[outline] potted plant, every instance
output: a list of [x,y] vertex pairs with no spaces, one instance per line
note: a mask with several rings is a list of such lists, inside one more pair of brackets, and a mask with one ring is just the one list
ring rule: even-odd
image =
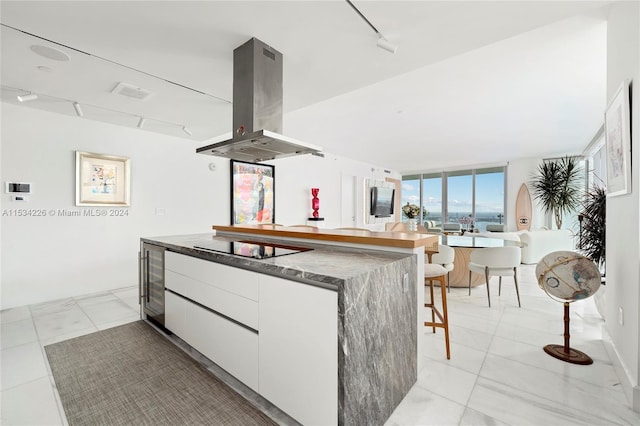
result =
[[602,186],[596,185],[588,192],[582,207],[582,211],[579,216],[580,224],[580,231],[578,245],[578,250],[584,255],[593,261],[600,269],[602,276],[602,285],[594,296],[594,300],[597,310],[604,320],[605,314],[606,282],[605,276],[606,272],[606,189]]
[[558,160],[545,162],[538,166],[537,172],[532,179],[531,183],[534,198],[542,204],[543,210],[547,213],[553,213],[557,229],[561,229],[563,214],[572,212],[580,205],[582,193],[581,191],[582,171],[575,157],[566,156]]
[[580,231],[578,247],[581,253],[596,263],[601,271],[605,272],[606,238],[606,191],[604,187],[598,186],[594,186],[587,194],[582,207],[582,212],[579,217],[580,221]]

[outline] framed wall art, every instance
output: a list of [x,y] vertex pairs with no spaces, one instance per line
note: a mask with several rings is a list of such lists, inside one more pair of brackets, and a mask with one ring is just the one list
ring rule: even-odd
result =
[[267,224],[274,223],[275,217],[275,167],[271,165],[250,163],[235,160],[231,160],[231,224]]
[[607,196],[616,196],[626,194],[631,192],[631,140],[629,92],[630,82],[626,79],[620,86],[611,102],[608,106],[605,113],[605,130],[606,152],[607,176]]
[[130,158],[76,151],[76,206],[130,206]]

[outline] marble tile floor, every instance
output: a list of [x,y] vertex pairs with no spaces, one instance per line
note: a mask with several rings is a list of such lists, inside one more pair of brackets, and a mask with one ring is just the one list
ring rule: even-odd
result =
[[66,420],[44,350],[44,346],[54,343],[134,321],[139,320],[138,290],[136,286],[101,293],[9,309],[0,312],[1,369],[0,374],[1,389],[0,394],[0,425],[68,425]]
[[[492,307],[487,307],[486,286],[474,287],[469,297],[466,289],[452,288],[448,298],[450,322],[451,360],[446,360],[443,330],[425,330],[427,340],[425,368],[420,374],[417,382],[388,420],[387,426],[432,425],[640,425],[640,415],[629,408],[601,338],[602,321],[591,299],[571,304],[571,346],[586,352],[595,360],[592,366],[582,366],[565,363],[548,356],[541,348],[547,343],[563,344],[562,304],[554,301],[538,288],[534,275],[534,265],[522,265],[519,274],[522,308],[518,308],[512,281],[504,278],[502,296],[497,295],[497,278],[491,281]],[[43,349],[45,345],[138,320],[137,287],[130,287],[112,291],[1,311],[1,332],[2,352],[0,425],[50,425],[67,424]]]
[[640,414],[632,411],[627,401],[601,338],[604,321],[596,310],[593,298],[571,303],[571,346],[588,354],[595,362],[589,366],[575,365],[558,360],[546,354],[542,348],[547,344],[564,344],[563,304],[550,298],[538,287],[535,277],[535,265],[521,265],[518,272],[522,308],[518,307],[513,279],[503,278],[502,295],[498,297],[498,278],[491,279],[491,308],[488,307],[485,285],[473,288],[470,297],[467,288],[452,288],[448,295],[451,359],[446,359],[443,329],[438,329],[434,335],[429,327],[425,332],[427,340],[425,366],[416,383],[388,420],[385,426],[426,425],[533,425],[556,426],[583,425],[640,425]]

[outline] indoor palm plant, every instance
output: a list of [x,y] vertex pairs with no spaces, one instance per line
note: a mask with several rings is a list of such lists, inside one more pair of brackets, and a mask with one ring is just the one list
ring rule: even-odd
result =
[[553,213],[557,228],[561,229],[563,214],[572,212],[580,205],[582,193],[581,191],[582,175],[582,171],[579,165],[576,157],[566,156],[558,160],[544,162],[538,166],[537,172],[532,179],[531,183],[534,198],[542,204],[543,210],[547,213]]
[[580,225],[579,248],[580,252],[597,264],[601,271],[604,271],[605,264],[606,244],[606,188],[599,186],[594,186],[587,194],[583,206],[583,211],[579,217],[581,226]]

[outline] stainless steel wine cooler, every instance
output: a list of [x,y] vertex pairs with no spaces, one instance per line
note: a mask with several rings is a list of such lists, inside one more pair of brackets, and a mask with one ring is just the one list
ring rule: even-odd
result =
[[164,295],[165,287],[164,266],[165,248],[151,244],[142,242],[139,254],[139,292],[141,304],[141,317],[146,319],[165,330],[165,299]]

